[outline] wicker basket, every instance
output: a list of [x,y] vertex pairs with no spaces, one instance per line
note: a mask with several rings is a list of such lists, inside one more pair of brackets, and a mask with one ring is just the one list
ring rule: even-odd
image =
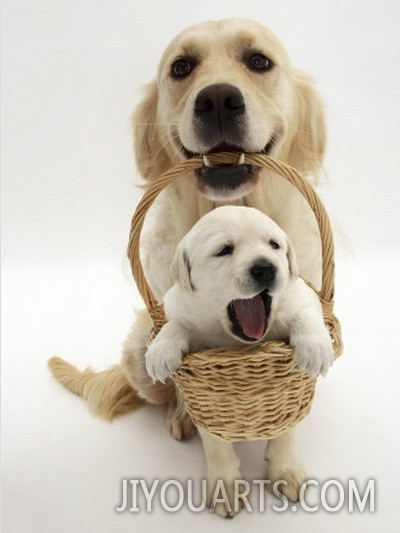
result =
[[[314,395],[316,378],[311,378],[297,367],[292,349],[286,343],[270,341],[262,344],[237,346],[203,351],[185,356],[182,365],[172,378],[182,397],[189,413],[196,425],[227,441],[236,441],[275,438],[295,425],[309,413]],[[264,168],[285,178],[303,194],[314,213],[318,223],[322,245],[322,285],[318,294],[323,307],[325,322],[332,339],[335,357],[342,353],[342,346],[340,325],[333,313],[334,279],[334,258],[332,233],[326,211],[311,185],[292,168],[267,156],[246,153],[244,163]],[[155,334],[165,322],[163,307],[158,304],[144,276],[139,255],[139,240],[146,213],[160,192],[177,178],[204,165],[201,158],[193,158],[171,169],[151,184],[139,203],[132,221],[128,253],[135,280],[153,321]],[[210,155],[212,163],[235,163],[238,154],[222,153]],[[268,173],[259,179],[268,179]]]

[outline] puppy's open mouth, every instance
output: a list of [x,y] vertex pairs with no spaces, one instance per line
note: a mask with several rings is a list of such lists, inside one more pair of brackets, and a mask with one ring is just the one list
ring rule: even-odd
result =
[[[206,154],[199,154],[194,152],[186,151],[187,158],[191,158],[203,155],[203,167],[196,171],[199,190],[208,196],[214,199],[230,199],[234,197],[242,196],[249,193],[257,181],[259,171],[258,167],[244,163],[244,152],[242,147],[224,144],[220,144],[212,149]],[[236,152],[238,156],[237,164],[220,164],[216,165],[212,164],[207,156],[212,153],[219,152]],[[269,154],[275,142],[275,138],[273,137],[259,153],[267,155]]]
[[251,298],[234,300],[230,302],[227,309],[229,318],[231,322],[233,334],[246,342],[255,342],[260,340],[266,333],[268,326],[268,322],[271,310],[271,305],[272,299],[267,290],[265,290]]

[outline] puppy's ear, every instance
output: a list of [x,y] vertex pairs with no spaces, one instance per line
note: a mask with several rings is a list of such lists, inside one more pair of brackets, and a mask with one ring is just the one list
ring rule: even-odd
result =
[[146,179],[155,179],[173,165],[164,148],[161,140],[165,137],[159,130],[159,126],[157,122],[158,88],[156,82],[154,81],[146,86],[146,95],[133,113],[132,121],[133,125],[134,141],[134,150],[137,166],[140,173]]
[[179,245],[176,251],[172,264],[171,269],[171,273],[173,278],[175,282],[179,283],[182,288],[188,291],[193,291],[194,289],[191,278],[191,268],[190,263],[186,249],[183,246]]
[[299,272],[297,260],[295,251],[293,246],[290,240],[288,238],[287,240],[287,258],[289,267],[289,271],[292,277],[299,277]]
[[293,70],[291,74],[294,95],[293,115],[289,133],[288,140],[283,149],[283,155],[287,162],[304,174],[309,174],[314,184],[318,179],[318,173],[321,169],[326,145],[326,126],[323,105],[309,77],[305,74],[297,70]]

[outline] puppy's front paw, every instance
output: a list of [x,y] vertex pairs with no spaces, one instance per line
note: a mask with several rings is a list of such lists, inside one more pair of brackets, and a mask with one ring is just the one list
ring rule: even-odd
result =
[[157,381],[165,382],[168,377],[180,367],[184,353],[184,347],[177,343],[165,340],[158,341],[153,341],[146,353],[146,368],[147,372],[154,382]]
[[333,361],[333,346],[329,334],[324,332],[324,334],[303,334],[291,339],[291,345],[293,346],[299,367],[311,376],[321,375],[325,377]]

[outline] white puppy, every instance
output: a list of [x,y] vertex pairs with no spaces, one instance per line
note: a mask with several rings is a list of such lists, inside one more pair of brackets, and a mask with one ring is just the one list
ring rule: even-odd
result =
[[286,235],[275,222],[255,208],[224,206],[216,209],[203,216],[184,237],[178,246],[172,268],[175,283],[163,299],[168,320],[149,347],[146,356],[146,370],[154,381],[164,382],[181,364],[183,355],[197,350],[243,343],[256,343],[267,339],[286,340],[293,347],[299,367],[311,375],[326,374],[333,360],[333,349],[329,334],[324,324],[320,302],[314,291],[299,278],[294,250]]

